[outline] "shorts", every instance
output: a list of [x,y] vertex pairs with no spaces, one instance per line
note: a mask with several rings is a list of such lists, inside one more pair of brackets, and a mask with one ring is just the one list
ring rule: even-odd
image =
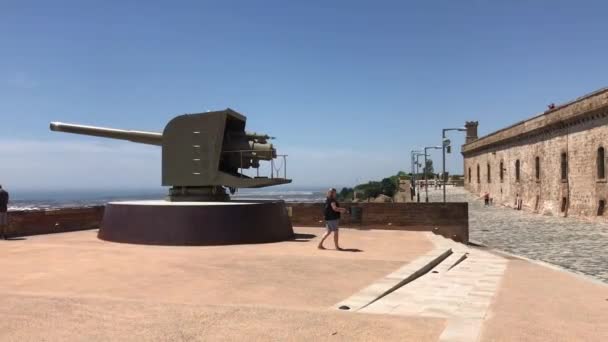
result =
[[1,213],[0,214],[0,226],[4,226],[8,225],[8,217],[7,213],[3,212]]
[[339,227],[339,220],[337,219],[335,220],[327,220],[326,223],[327,230],[331,232],[335,232],[338,231]]

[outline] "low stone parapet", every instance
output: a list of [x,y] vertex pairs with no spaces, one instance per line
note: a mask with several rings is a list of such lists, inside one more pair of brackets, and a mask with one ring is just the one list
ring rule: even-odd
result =
[[7,231],[7,236],[12,237],[54,233],[74,231],[81,230],[94,229],[99,227],[103,216],[104,206],[95,206],[93,207],[82,207],[66,208],[43,210],[34,210],[12,211],[8,212],[8,219],[9,223]]
[[[344,214],[340,225],[347,227],[367,229],[430,231],[460,242],[468,242],[469,238],[468,226],[468,203],[345,203],[341,206],[348,208],[351,214]],[[104,212],[104,206],[83,207],[42,210],[15,211],[9,212],[9,226],[6,234],[11,237],[64,232],[99,228]],[[286,203],[291,220],[293,226],[323,227],[323,203]]]
[[[344,203],[340,205],[349,209],[350,214],[342,215],[341,226],[366,229],[405,230],[420,231],[430,231],[456,241],[465,243],[469,241],[468,208],[468,203],[463,202],[435,203]],[[324,225],[323,216],[324,203],[287,203],[290,212],[292,224],[296,226],[315,226],[320,227]]]

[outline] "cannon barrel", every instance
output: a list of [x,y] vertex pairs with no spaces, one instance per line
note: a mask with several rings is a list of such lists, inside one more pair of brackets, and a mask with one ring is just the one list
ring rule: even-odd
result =
[[266,134],[262,134],[255,132],[247,132],[245,133],[248,139],[251,140],[261,143],[266,143],[267,141],[268,140],[272,140],[276,138],[270,136]]
[[129,141],[139,143],[162,146],[163,137],[162,133],[141,131],[124,130],[109,128],[71,124],[56,122],[50,122],[50,130],[54,131],[70,133],[93,136]]

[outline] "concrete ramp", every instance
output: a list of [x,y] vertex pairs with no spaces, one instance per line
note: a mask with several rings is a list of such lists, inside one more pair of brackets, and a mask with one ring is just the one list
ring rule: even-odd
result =
[[[445,318],[448,325],[440,337],[440,341],[474,341],[478,339],[483,321],[488,314],[489,308],[498,288],[507,264],[507,259],[479,249],[456,243],[442,237],[429,234],[429,238],[434,242],[435,249],[374,283],[347,299],[337,304],[334,308],[349,306],[350,310],[362,313]],[[407,278],[411,280],[404,283]]]

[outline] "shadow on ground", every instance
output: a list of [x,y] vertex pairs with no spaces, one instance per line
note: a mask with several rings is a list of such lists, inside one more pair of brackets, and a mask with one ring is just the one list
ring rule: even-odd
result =
[[347,252],[363,252],[363,250],[356,248],[343,248],[338,251]]
[[312,234],[299,233],[295,233],[293,239],[287,241],[300,242],[307,242],[316,237],[316,235]]

